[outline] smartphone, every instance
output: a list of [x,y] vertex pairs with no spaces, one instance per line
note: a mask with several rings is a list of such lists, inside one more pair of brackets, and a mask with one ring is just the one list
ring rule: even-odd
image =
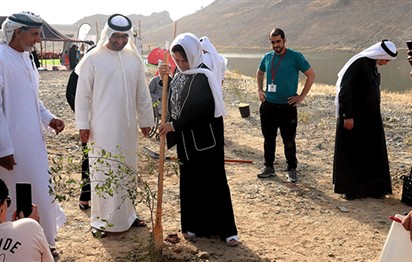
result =
[[409,50],[412,50],[412,40],[410,40],[406,42],[407,46]]
[[26,182],[20,182],[16,184],[16,196],[17,214],[18,214],[22,211],[23,211],[24,217],[28,217],[31,214],[32,210],[32,195],[31,184]]

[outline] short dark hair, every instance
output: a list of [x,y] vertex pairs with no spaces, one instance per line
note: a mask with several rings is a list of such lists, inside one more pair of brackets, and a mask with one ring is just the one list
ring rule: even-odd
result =
[[285,34],[283,30],[279,28],[276,28],[272,30],[269,36],[271,39],[271,37],[275,37],[279,35],[280,35],[283,40],[285,39]]
[[178,44],[174,46],[173,45],[172,52],[175,53],[177,52],[181,54],[186,62],[188,62],[187,56],[185,51],[181,45]]
[[0,204],[1,206],[4,202],[6,198],[9,194],[9,191],[7,186],[4,181],[0,178]]

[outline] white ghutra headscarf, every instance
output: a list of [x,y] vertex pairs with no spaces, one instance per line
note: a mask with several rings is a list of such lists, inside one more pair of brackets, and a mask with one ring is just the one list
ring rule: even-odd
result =
[[[86,57],[96,52],[98,52],[103,48],[107,48],[106,45],[109,41],[110,37],[115,33],[128,34],[128,41],[124,48],[120,51],[116,52],[117,56],[120,61],[121,70],[123,78],[124,86],[127,87],[127,80],[126,71],[123,64],[122,59],[121,51],[126,50],[124,51],[131,50],[136,57],[138,62],[138,67],[136,73],[137,74],[142,68],[145,72],[147,69],[134,43],[133,38],[133,26],[131,20],[127,17],[123,15],[119,14],[112,14],[108,19],[101,33],[101,37],[96,45],[96,47],[86,53],[85,57],[82,58],[75,68],[75,73],[80,76],[82,67]],[[128,89],[126,87],[125,91],[126,110],[126,115],[128,122],[128,127],[130,124],[129,99]]]
[[11,41],[15,30],[23,27],[36,28],[41,28],[43,20],[41,17],[30,12],[21,12],[19,13],[13,14],[6,19],[2,24],[0,32],[0,44],[9,44]]
[[[128,34],[129,38],[128,37],[128,42],[124,48],[124,51],[128,49],[133,51],[133,52],[137,57],[139,61],[140,66],[144,68],[145,72],[147,69],[134,43],[133,34],[133,26],[131,20],[127,17],[123,15],[119,14],[115,14],[110,16],[104,27],[101,32],[101,37],[96,45],[96,47],[85,55],[88,55],[98,51],[100,48],[105,47],[113,33],[117,33]],[[76,67],[74,71],[79,75],[82,64],[83,58]]]
[[182,71],[179,67],[177,63],[176,64],[179,69],[180,73],[187,75],[191,75],[200,73],[206,75],[209,83],[214,100],[215,104],[215,110],[214,117],[226,116],[226,112],[224,104],[222,90],[214,75],[210,70],[203,68],[199,68],[203,61],[203,54],[202,47],[200,43],[199,38],[195,35],[191,33],[184,33],[177,36],[173,41],[170,48],[170,53],[173,53],[172,50],[175,45],[181,45],[186,54],[189,65],[189,70]]
[[360,58],[366,57],[372,59],[376,60],[380,59],[387,60],[394,60],[397,56],[398,52],[396,46],[392,42],[387,40],[384,40],[375,44],[366,49],[350,58],[346,64],[342,68],[337,75],[338,79],[335,86],[336,88],[336,95],[335,99],[336,107],[336,114],[338,117],[339,104],[338,100],[339,94],[341,87],[341,82],[347,70],[354,62]]

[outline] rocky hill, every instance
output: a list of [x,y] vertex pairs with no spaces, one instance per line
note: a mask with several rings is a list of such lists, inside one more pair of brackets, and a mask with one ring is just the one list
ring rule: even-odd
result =
[[[161,12],[155,12],[148,16],[132,14],[133,15],[127,15],[131,20],[138,34],[143,35],[156,29],[166,24],[172,24],[173,20],[170,18],[170,14],[166,10]],[[109,16],[110,15],[95,14],[97,15],[88,16],[81,19],[72,25],[62,25],[56,24],[52,26],[64,34],[69,35],[76,36],[78,28],[83,24],[86,23],[90,24],[92,26],[88,34],[96,34],[102,30]],[[140,31],[139,28],[139,22],[140,24]]]
[[[398,46],[404,48],[406,40],[412,38],[412,22],[410,18],[412,10],[412,2],[408,0],[385,1],[381,0],[262,0],[247,1],[217,0],[208,6],[191,15],[186,16],[174,22],[169,18],[165,18],[167,12],[157,13],[147,17],[139,16],[132,16],[136,26],[136,19],[141,19],[143,46],[164,46],[165,40],[172,41],[174,35],[184,32],[191,32],[199,36],[207,35],[219,49],[253,49],[268,48],[268,34],[274,27],[279,27],[285,30],[289,46],[302,49],[360,50],[382,39],[388,39],[394,41]],[[85,18],[75,24],[80,24],[85,21],[93,21],[97,16]],[[101,16],[98,23],[103,25],[108,16]]]

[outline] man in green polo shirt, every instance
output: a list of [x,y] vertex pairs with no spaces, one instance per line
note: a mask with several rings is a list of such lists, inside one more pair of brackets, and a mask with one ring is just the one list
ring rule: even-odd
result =
[[[259,178],[268,178],[275,175],[274,167],[277,132],[279,128],[284,146],[284,150],[288,168],[288,181],[294,183],[298,180],[296,169],[297,165],[296,150],[296,145],[295,141],[297,124],[297,110],[296,105],[302,102],[309,91],[315,79],[315,72],[302,54],[285,46],[286,40],[283,30],[276,28],[269,35],[269,39],[271,43],[273,51],[266,53],[261,61],[256,75],[258,88],[258,93],[261,104],[260,108],[261,128],[264,139],[264,168],[258,175]],[[302,91],[298,96],[299,71],[304,73],[306,77],[305,83]],[[264,78],[266,72],[266,83],[264,89]]]

